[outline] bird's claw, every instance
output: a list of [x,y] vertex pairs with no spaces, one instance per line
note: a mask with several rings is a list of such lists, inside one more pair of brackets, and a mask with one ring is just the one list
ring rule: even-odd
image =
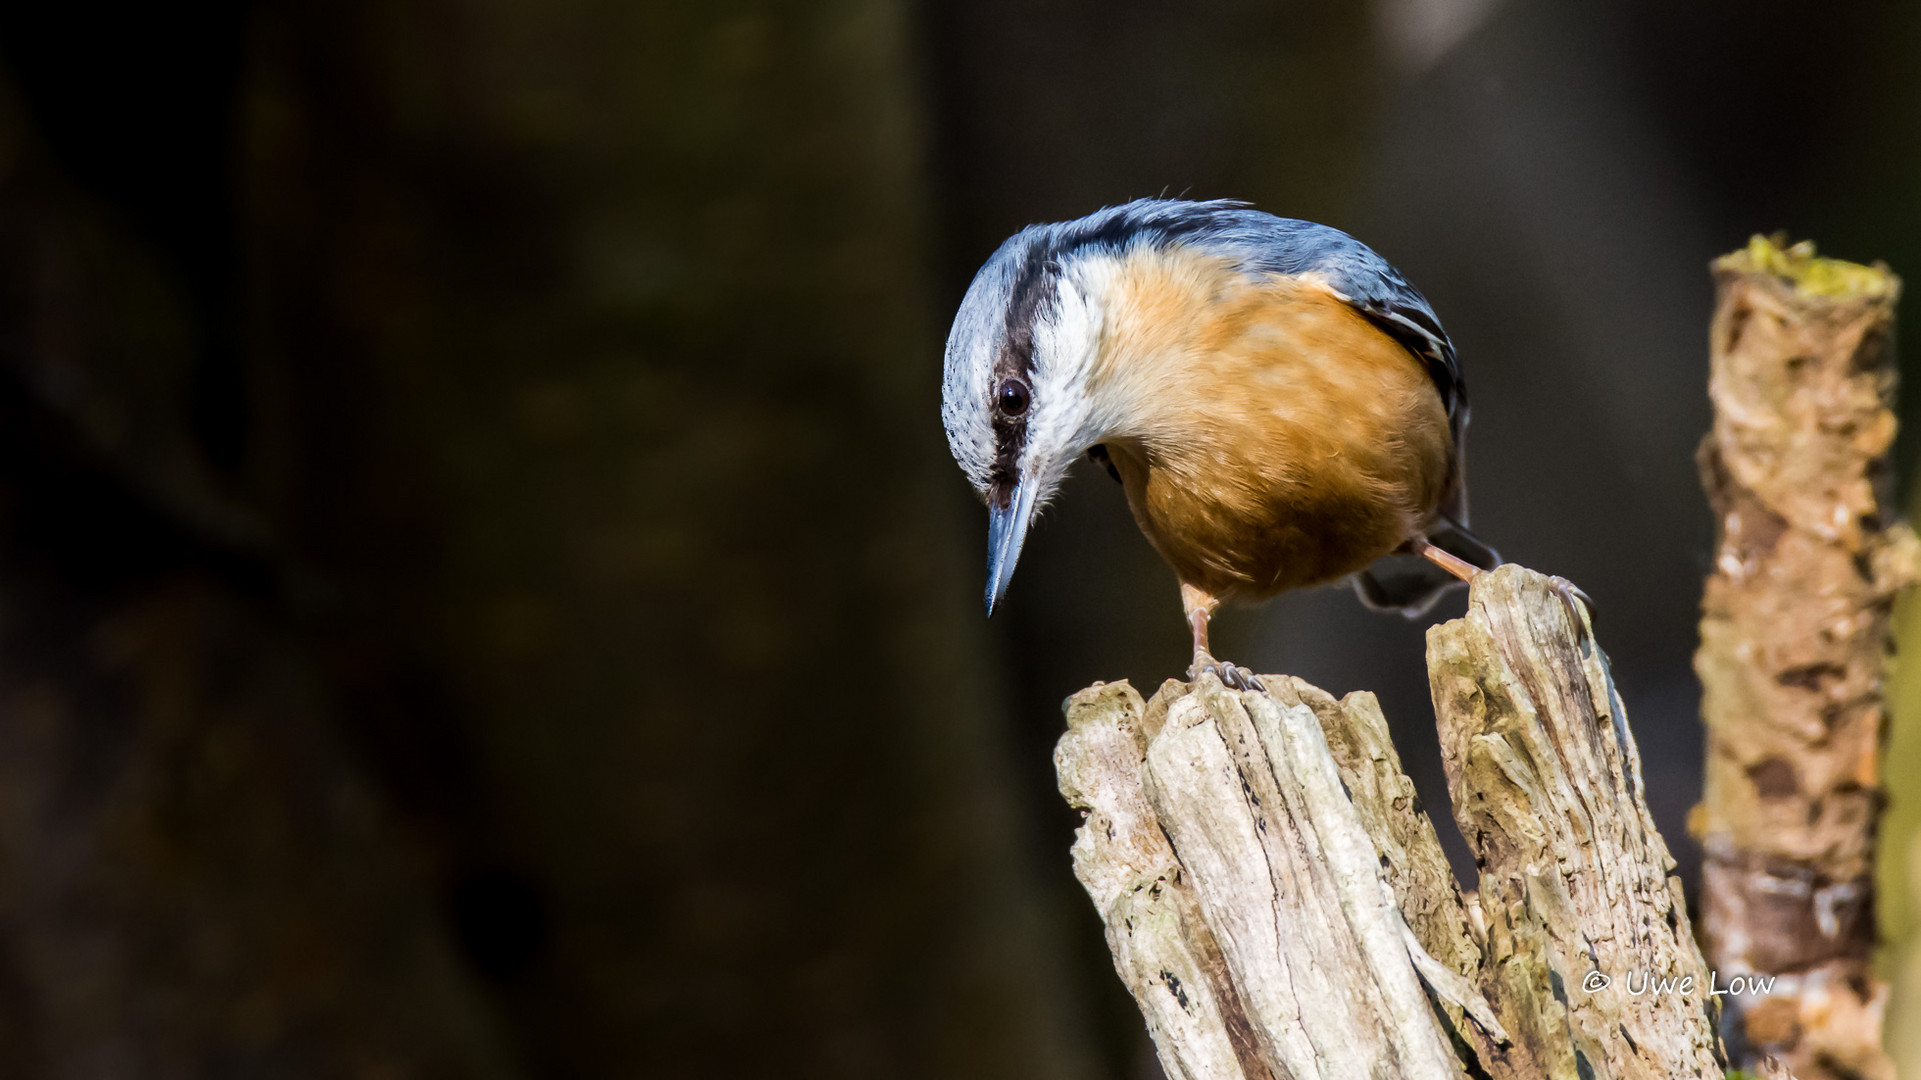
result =
[[1222,663],[1220,673],[1223,684],[1232,689],[1267,693],[1263,683],[1251,670],[1228,663]]
[[1550,586],[1561,598],[1568,608],[1569,622],[1577,627],[1581,621],[1581,614],[1584,609],[1590,625],[1598,614],[1596,606],[1590,597],[1584,591],[1567,579],[1557,576],[1552,576],[1548,579]]
[[1266,688],[1260,679],[1249,669],[1208,657],[1196,661],[1189,669],[1190,680],[1198,679],[1202,674],[1213,673],[1227,689],[1239,691],[1252,691],[1266,694]]

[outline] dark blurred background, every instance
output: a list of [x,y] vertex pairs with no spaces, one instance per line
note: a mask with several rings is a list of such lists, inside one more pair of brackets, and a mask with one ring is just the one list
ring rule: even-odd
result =
[[[1399,265],[1433,300],[1459,346],[1473,394],[1474,523],[1507,557],[1578,580],[1596,599],[1661,823],[1693,878],[1683,819],[1700,786],[1693,624],[1712,531],[1690,460],[1705,425],[1706,260],[1762,230],[1818,238],[1827,254],[1921,268],[1921,6],[1770,0],[1556,4],[1463,0],[1119,2],[242,0],[170,5],[73,0],[0,10],[0,1074],[25,1077],[1157,1077],[1156,1065],[1066,857],[1076,819],[1052,791],[1060,699],[1095,678],[1153,687],[1187,660],[1174,585],[1103,476],[1079,476],[1033,539],[1002,616],[980,617],[985,520],[941,443],[937,375],[945,322],[975,268],[1009,231],[1142,195],[1231,196],[1352,231]],[[1217,641],[1235,661],[1378,694],[1451,845],[1422,666],[1422,630],[1325,590],[1226,615]]]

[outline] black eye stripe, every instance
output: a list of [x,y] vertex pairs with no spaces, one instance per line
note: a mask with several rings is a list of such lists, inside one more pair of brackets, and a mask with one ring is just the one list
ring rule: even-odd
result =
[[[1052,302],[1060,268],[1051,239],[1043,233],[1029,244],[1010,285],[1008,307],[999,348],[995,358],[989,410],[995,437],[995,456],[990,483],[990,502],[996,506],[1008,506],[1017,482],[1017,467],[1027,436],[1026,412],[1031,408],[1031,379],[1034,366],[1034,329]],[[1016,412],[1002,407],[1001,390],[1010,381],[1018,382],[1027,399]]]

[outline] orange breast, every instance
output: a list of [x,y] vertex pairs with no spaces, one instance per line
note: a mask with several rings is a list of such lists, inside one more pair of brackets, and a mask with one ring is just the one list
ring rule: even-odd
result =
[[1445,491],[1453,451],[1443,404],[1421,361],[1320,285],[1300,279],[1249,283],[1216,259],[1164,255],[1127,263],[1109,295],[1109,318],[1094,374],[1095,386],[1128,402],[1126,430],[1107,444],[1139,526],[1183,581],[1220,597],[1270,595],[1286,589],[1330,581],[1363,568],[1423,531]]

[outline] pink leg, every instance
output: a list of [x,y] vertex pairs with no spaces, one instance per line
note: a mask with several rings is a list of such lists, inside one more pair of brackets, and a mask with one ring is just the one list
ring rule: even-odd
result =
[[1193,640],[1193,659],[1188,672],[1190,680],[1198,679],[1203,673],[1212,672],[1230,689],[1266,691],[1261,682],[1248,671],[1232,664],[1219,662],[1210,654],[1208,642],[1208,628],[1211,617],[1221,603],[1218,598],[1196,587],[1182,583],[1181,588],[1183,607]]
[[1429,560],[1462,581],[1472,582],[1483,570],[1447,552],[1423,538],[1416,538],[1408,542],[1408,548],[1411,552]]
[[1195,678],[1203,671],[1216,665],[1208,647],[1208,627],[1212,615],[1218,608],[1220,600],[1196,587],[1183,583],[1180,587],[1184,614],[1192,636],[1193,648],[1193,659],[1188,672],[1190,679]]

